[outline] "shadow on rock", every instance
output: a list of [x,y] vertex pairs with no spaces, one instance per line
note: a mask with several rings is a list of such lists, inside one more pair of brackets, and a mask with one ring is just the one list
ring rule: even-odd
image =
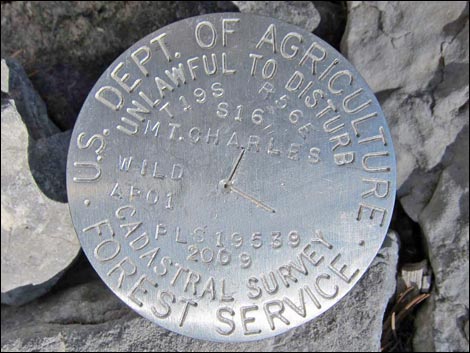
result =
[[28,149],[28,155],[30,170],[39,188],[47,197],[56,201],[66,203],[67,201],[66,178],[66,173],[67,155],[72,131],[70,130],[65,132],[56,134],[48,138],[45,138],[35,141],[30,138]]

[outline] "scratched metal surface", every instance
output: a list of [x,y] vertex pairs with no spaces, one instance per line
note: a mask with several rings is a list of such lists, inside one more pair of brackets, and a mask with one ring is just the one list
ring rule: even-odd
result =
[[297,27],[270,18],[236,13],[199,16],[174,23],[140,40],[112,63],[93,88],[82,109],[73,133],[69,152],[67,183],[70,208],[75,228],[87,257],[110,289],[135,311],[165,328],[192,337],[216,341],[249,341],[277,335],[317,317],[341,299],[366,271],[385,237],[394,204],[396,167],[391,137],[379,104],[365,82],[347,60],[321,39]]

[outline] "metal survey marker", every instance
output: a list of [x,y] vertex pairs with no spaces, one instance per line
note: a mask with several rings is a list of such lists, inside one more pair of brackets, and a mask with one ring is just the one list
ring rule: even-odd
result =
[[84,104],[73,132],[68,158],[67,182],[69,203],[75,228],[86,255],[103,280],[115,294],[139,314],[165,328],[194,338],[231,342],[257,340],[277,335],[317,317],[339,301],[364,274],[383,242],[391,218],[395,197],[396,162],[390,133],[378,102],[365,82],[347,60],[321,39],[297,27],[271,18],[237,13],[221,13],[191,18],[171,24],[141,39],[114,61],[94,86]]

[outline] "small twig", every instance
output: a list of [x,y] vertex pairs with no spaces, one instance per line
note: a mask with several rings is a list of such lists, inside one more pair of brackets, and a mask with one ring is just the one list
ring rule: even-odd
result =
[[15,58],[21,54],[23,53],[24,49],[20,49],[16,51],[11,55],[11,58]]
[[383,328],[382,343],[381,351],[401,351],[402,345],[399,332],[400,325],[407,316],[412,313],[414,308],[430,296],[428,293],[419,293],[416,287],[411,286],[406,288],[404,291],[397,295],[396,301],[391,310],[389,315],[384,322]]

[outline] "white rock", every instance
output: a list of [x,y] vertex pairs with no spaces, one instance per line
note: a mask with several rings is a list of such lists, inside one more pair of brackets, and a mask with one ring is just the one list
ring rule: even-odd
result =
[[[29,143],[34,144],[23,120],[31,121],[19,113],[14,99],[2,100],[1,123],[1,148],[2,152],[1,165],[1,303],[19,305],[25,303],[47,292],[57,281],[63,272],[71,263],[79,253],[80,245],[73,229],[67,205],[50,199],[42,192],[31,172],[28,154]],[[24,107],[23,113],[35,112],[46,107]],[[54,162],[54,156],[49,155],[41,161],[46,164]],[[44,103],[37,101],[20,100],[23,105]],[[38,124],[33,126],[38,136],[45,132],[37,130]],[[32,97],[32,93],[25,96]],[[48,185],[42,186],[50,189]]]
[[9,69],[5,59],[1,59],[1,92],[4,93],[8,93],[9,89]]

